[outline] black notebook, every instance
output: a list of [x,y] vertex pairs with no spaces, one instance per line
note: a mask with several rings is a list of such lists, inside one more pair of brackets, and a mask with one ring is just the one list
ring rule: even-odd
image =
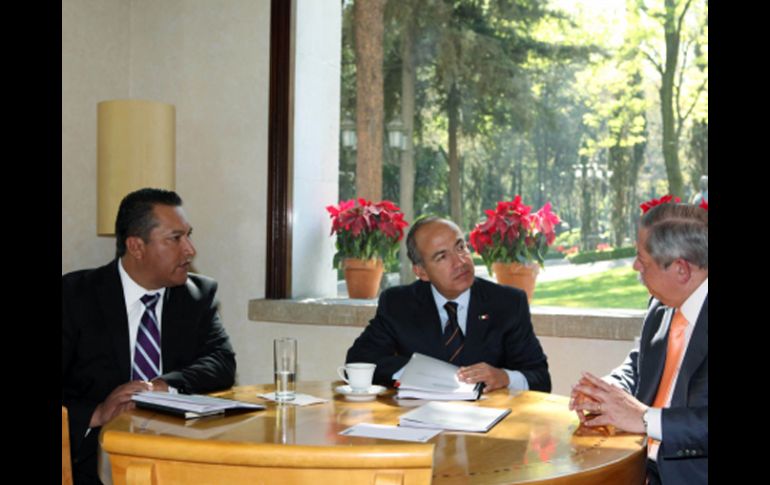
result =
[[251,411],[265,409],[265,406],[260,404],[213,397],[202,395],[173,394],[147,391],[132,395],[132,399],[139,408],[154,410],[182,417],[186,419],[196,418],[234,411]]

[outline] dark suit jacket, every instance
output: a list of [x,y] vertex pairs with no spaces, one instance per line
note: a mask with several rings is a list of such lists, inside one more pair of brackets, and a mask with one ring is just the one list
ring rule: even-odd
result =
[[[94,429],[84,438],[93,411],[115,388],[129,381],[131,365],[128,321],[123,292],[116,259],[101,268],[74,272],[62,276],[62,404],[68,407],[72,456],[75,469],[81,461],[91,461],[95,455],[99,429]],[[164,373],[161,377],[170,385],[186,393],[202,393],[232,387],[236,367],[234,353],[217,311],[216,282],[208,277],[190,274],[185,285],[165,289],[161,327],[161,350]]]
[[[477,278],[472,286],[466,327],[465,346],[453,363],[461,366],[484,362],[499,368],[521,371],[526,378],[531,390],[550,392],[551,386],[546,357],[533,330],[526,296],[523,291]],[[392,385],[392,374],[405,365],[413,353],[417,352],[447,361],[450,356],[442,343],[441,324],[438,311],[428,282],[418,281],[412,284],[388,289],[381,294],[375,316],[347,353],[346,362],[368,362],[377,364],[374,380],[378,384]]]
[[[661,479],[664,484],[707,484],[708,458],[708,296],[702,307],[685,353],[673,393],[670,407],[662,409],[662,427],[663,437],[658,454],[657,463]],[[667,346],[668,332],[663,335],[659,332],[666,308],[657,300],[652,300],[643,326],[639,349],[632,351],[624,363],[611,373],[611,377],[640,401],[652,406],[662,376]]]

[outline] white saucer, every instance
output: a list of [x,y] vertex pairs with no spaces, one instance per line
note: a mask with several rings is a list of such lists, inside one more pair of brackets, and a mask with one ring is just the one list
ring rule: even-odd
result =
[[386,391],[386,387],[379,385],[372,385],[365,391],[353,391],[349,385],[343,385],[335,388],[335,392],[344,395],[347,400],[352,401],[369,401],[374,400],[376,396]]

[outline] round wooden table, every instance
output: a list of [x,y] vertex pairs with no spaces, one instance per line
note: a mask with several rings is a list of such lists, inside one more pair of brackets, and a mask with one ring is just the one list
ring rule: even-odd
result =
[[[579,429],[575,413],[568,410],[568,397],[531,391],[517,393],[499,389],[468,405],[513,409],[511,413],[487,433],[443,432],[429,441],[435,444],[433,484],[497,484],[518,483],[583,484],[640,484],[644,482],[645,464],[644,436]],[[300,382],[296,391],[330,400],[325,403],[301,407],[264,401],[256,394],[273,391],[273,385],[240,386],[212,395],[267,404],[267,410],[225,417],[210,417],[192,421],[140,409],[121,414],[104,428],[139,433],[163,434],[198,439],[313,445],[334,445],[393,444],[390,440],[341,436],[340,431],[358,423],[397,424],[399,415],[426,401],[394,400],[394,391],[389,391],[370,402],[349,402],[333,391],[341,382]],[[110,475],[102,469],[103,481]],[[99,456],[104,465],[107,457]]]

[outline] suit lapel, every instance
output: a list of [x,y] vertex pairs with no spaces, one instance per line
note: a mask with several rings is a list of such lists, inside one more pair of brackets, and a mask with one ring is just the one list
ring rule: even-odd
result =
[[[466,337],[464,351],[465,357],[478,362],[484,361],[483,350],[485,347],[485,339],[490,321],[479,317],[486,312],[486,306],[487,296],[483,288],[475,281],[471,288],[471,294],[467,316],[466,325]],[[474,352],[482,352],[482,355],[476,356],[467,353]]]
[[[648,321],[643,331],[653,333],[648,348],[639,354],[642,359],[640,363],[640,381],[637,396],[640,401],[649,404],[653,402],[656,393],[663,373],[668,339],[668,327],[664,328],[662,324],[667,308],[658,301],[658,306],[654,307],[648,315]],[[642,335],[641,341],[645,342],[646,336]]]
[[671,401],[672,403],[684,403],[687,389],[693,375],[707,356],[708,348],[708,297],[706,297],[695,325],[682,362],[674,391]]
[[185,317],[184,311],[187,306],[182,302],[185,292],[185,285],[188,291],[192,288],[196,288],[188,280],[184,286],[172,287],[168,287],[165,292],[161,326],[161,357],[165,374],[168,370],[176,367],[175,362],[176,357],[179,353],[179,344],[193,340],[189,335],[185,335],[185,331],[191,327],[184,325]]
[[436,303],[433,296],[430,283],[417,280],[414,288],[417,304],[416,314],[417,330],[416,335],[427,336],[429,348],[433,349],[434,355],[443,355],[447,352],[442,339],[441,323]]
[[113,354],[116,358],[117,364],[121,374],[121,378],[126,382],[130,379],[130,344],[128,322],[124,294],[117,267],[118,261],[117,260],[104,268],[104,280],[97,290],[99,305],[104,318],[104,323],[111,338],[113,349]]

